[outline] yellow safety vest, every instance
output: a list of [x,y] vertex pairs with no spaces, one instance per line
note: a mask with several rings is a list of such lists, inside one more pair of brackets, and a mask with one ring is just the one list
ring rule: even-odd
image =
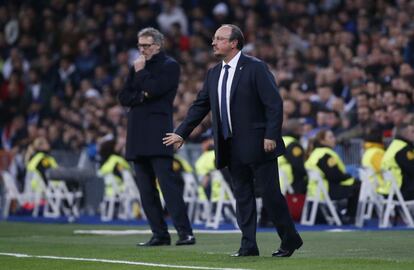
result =
[[[365,143],[364,148],[366,148],[361,160],[361,165],[364,167],[372,169],[375,173],[375,178],[376,176],[378,186],[377,187],[376,191],[381,194],[385,194],[387,193],[385,187],[386,189],[385,183],[382,176],[381,169],[381,164],[385,151],[382,145],[377,143]],[[374,182],[374,178],[369,180],[373,183]]]
[[[334,160],[334,164],[338,166],[341,172],[346,173],[345,166],[338,154],[329,147],[318,147],[313,150],[311,154],[305,163],[305,169],[311,170],[318,171],[322,177],[323,183],[327,191],[329,192],[329,183],[326,178],[325,174],[317,165],[320,159],[324,157],[327,154],[331,156]],[[307,194],[310,196],[315,196],[317,188],[317,182],[313,179],[309,179],[307,190]],[[354,179],[351,177],[339,183],[344,186],[350,186],[354,183]]]
[[[125,169],[130,170],[131,169],[129,163],[122,157],[118,155],[112,154],[99,169],[99,173],[102,177],[109,174],[113,174],[116,180],[116,183],[119,189],[122,190],[124,189],[123,179],[116,174],[115,175],[115,170],[118,170],[120,172]],[[112,196],[113,194],[113,189],[111,184],[105,182],[105,192],[106,196]]]
[[[203,153],[196,162],[195,166],[197,173],[199,176],[203,176],[208,174],[213,171],[216,170],[215,163],[215,155],[214,150],[210,150]],[[211,179],[211,196],[210,200],[213,202],[217,202],[219,200],[221,185],[220,179]],[[200,200],[207,199],[207,197],[204,190],[202,186],[200,186],[198,190],[199,192],[199,196]]]
[[[396,158],[397,153],[407,146],[407,144],[405,141],[398,139],[394,139],[389,146],[385,152],[384,156],[381,163],[381,169],[385,171],[391,171],[392,174],[399,188],[401,188],[403,177],[401,169],[398,164],[395,158]],[[386,182],[385,185],[384,190],[385,194],[388,194],[390,190],[391,186],[389,182]]]
[[[193,172],[193,168],[192,167],[187,160],[186,160],[180,156],[178,155],[174,155],[174,159],[176,159],[179,163],[180,161],[180,164],[184,172],[191,173]],[[176,170],[176,168],[174,168],[175,165],[173,164],[173,168],[175,172]]]
[[[293,174],[293,170],[292,166],[288,161],[284,155],[279,157],[278,157],[277,161],[279,170],[283,171],[287,178],[289,184],[292,185],[294,179]],[[292,143],[293,143],[297,141],[294,137],[290,136],[283,136],[282,138],[284,142],[286,148]],[[282,180],[280,183],[282,191],[284,189]]]
[[[36,174],[36,178],[35,176],[30,182],[32,190],[36,192],[41,192],[41,184],[40,182],[43,177],[41,173],[38,169],[39,164],[40,165],[45,168],[55,168],[59,167],[55,159],[51,156],[43,152],[38,152],[30,159],[27,165],[27,172],[31,172]],[[46,181],[46,179],[43,180]]]

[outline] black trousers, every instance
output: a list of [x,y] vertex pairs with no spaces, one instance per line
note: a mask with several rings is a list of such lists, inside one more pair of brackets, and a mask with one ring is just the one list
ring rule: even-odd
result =
[[172,168],[173,158],[166,156],[157,156],[155,157],[147,157],[138,159],[134,161],[134,165],[136,174],[136,182],[140,192],[141,199],[145,213],[154,236],[159,236],[164,237],[169,236],[168,227],[163,216],[163,211],[158,191],[156,185],[157,178],[166,204],[167,209],[171,217],[179,236],[193,234],[186,207],[183,198],[182,184],[175,173]]
[[[257,217],[255,191],[255,180],[260,188],[259,194],[262,198],[264,206],[268,214],[269,219],[274,225],[280,238],[281,242],[280,248],[291,250],[298,248],[302,241],[296,230],[294,223],[290,215],[286,201],[280,190],[279,177],[277,164],[277,160],[269,160],[254,164],[243,164],[235,156],[230,156],[230,164],[229,168],[232,179],[232,185],[234,194],[236,201],[236,213],[238,224],[242,232],[242,236],[240,250],[251,250],[258,249],[256,239]],[[227,148],[231,148],[231,139],[229,140]],[[228,153],[231,153],[231,149],[228,149]]]

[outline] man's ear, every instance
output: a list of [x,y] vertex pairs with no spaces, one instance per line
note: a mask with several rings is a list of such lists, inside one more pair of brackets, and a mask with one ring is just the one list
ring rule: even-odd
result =
[[231,41],[232,45],[235,45],[231,47],[233,48],[231,49],[237,48],[238,42],[238,40],[236,39]]

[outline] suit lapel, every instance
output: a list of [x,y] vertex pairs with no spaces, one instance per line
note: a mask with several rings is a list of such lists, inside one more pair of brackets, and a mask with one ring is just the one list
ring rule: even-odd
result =
[[232,102],[233,97],[236,91],[236,89],[237,87],[242,74],[245,63],[245,56],[242,54],[241,54],[236,68],[232,83],[231,87],[230,98],[230,102]]
[[220,74],[221,69],[222,65],[220,64],[214,68],[212,76],[212,87],[211,89],[212,93],[212,97],[213,97],[212,101],[214,101],[212,108],[217,109],[218,109],[219,105],[218,94],[218,85]]

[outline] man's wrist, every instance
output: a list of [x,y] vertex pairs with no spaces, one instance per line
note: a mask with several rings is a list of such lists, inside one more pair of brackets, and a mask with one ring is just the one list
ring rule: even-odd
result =
[[184,141],[184,138],[178,134],[174,133],[183,141]]

